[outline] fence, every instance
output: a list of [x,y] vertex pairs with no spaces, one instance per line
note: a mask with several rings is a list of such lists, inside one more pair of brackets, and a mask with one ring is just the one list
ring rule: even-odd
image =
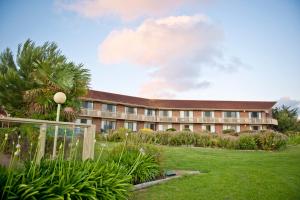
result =
[[32,124],[39,125],[39,132],[38,147],[36,160],[38,162],[44,157],[45,153],[46,136],[47,126],[52,126],[67,127],[75,129],[77,127],[83,128],[83,141],[82,156],[82,160],[90,159],[94,159],[95,133],[95,125],[89,124],[84,124],[68,122],[60,122],[44,120],[40,120],[23,118],[4,117],[0,117],[0,121],[6,123],[6,124],[13,123],[28,124]]

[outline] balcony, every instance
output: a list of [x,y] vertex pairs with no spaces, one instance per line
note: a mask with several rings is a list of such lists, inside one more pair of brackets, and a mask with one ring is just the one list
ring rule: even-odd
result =
[[278,124],[277,120],[270,118],[261,118],[263,119],[255,118],[212,118],[200,117],[188,118],[172,117],[150,116],[143,115],[137,114],[131,114],[116,112],[110,112],[97,110],[81,109],[81,111],[80,116],[95,117],[105,118],[112,119],[118,119],[136,121],[154,122],[175,123],[197,123],[206,124],[204,123],[211,124],[263,124],[278,125]]

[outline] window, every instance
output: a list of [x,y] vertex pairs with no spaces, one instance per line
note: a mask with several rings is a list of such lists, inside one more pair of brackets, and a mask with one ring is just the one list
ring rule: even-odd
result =
[[87,124],[92,124],[92,120],[91,119],[81,118],[83,119],[78,119],[77,118],[76,123]]
[[188,130],[193,131],[193,125],[189,124],[180,124],[180,128],[181,132],[183,130]]
[[102,107],[103,112],[104,111],[111,112],[116,112],[116,106],[112,104],[103,104]]
[[259,118],[259,112],[251,112],[251,118]]
[[133,131],[137,131],[137,123],[135,122],[125,122],[124,126],[126,126],[124,127]]
[[87,124],[87,119],[80,119],[80,123]]
[[82,108],[87,109],[93,109],[93,102],[91,101],[83,101],[82,104]]
[[260,126],[251,126],[251,130],[255,131],[259,131],[260,130]]
[[212,112],[208,111],[205,111],[204,113],[204,117],[211,118],[212,116]]
[[188,118],[190,115],[189,116],[189,111],[184,111],[184,117]]
[[132,107],[125,107],[125,110],[127,114],[136,114],[137,112],[136,113],[137,109],[138,108]]
[[162,117],[172,117],[172,111],[170,110],[160,110],[159,112],[159,116]]
[[240,132],[240,125],[235,125],[229,124],[227,125],[223,125],[223,130],[234,130],[236,132]]
[[155,124],[153,123],[145,123],[144,126],[144,128],[155,130]]
[[224,117],[227,118],[236,118],[237,116],[237,112],[227,111],[228,112],[224,112]]
[[205,125],[205,130],[209,132],[211,132],[211,125]]
[[101,132],[107,132],[109,130],[114,130],[115,128],[116,122],[114,121],[107,120],[103,120],[101,123]]
[[164,131],[170,128],[172,128],[172,125],[170,124],[159,124],[158,127],[159,132],[160,131]]
[[145,109],[145,115],[148,116],[155,116],[155,110],[151,109]]

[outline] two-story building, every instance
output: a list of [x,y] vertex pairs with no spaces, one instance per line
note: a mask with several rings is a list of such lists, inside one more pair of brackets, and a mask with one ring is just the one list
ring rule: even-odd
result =
[[78,122],[96,124],[96,132],[105,132],[109,130],[124,127],[136,131],[143,128],[149,128],[154,130],[163,131],[170,128],[174,128],[178,130],[190,129],[192,131],[207,131],[220,134],[225,130],[229,129],[233,129],[237,132],[252,130],[257,131],[271,128],[278,123],[272,116],[272,108],[276,102],[258,101],[231,101],[197,100],[179,100],[149,99],[105,92],[90,90],[87,96],[82,98],[82,107]]

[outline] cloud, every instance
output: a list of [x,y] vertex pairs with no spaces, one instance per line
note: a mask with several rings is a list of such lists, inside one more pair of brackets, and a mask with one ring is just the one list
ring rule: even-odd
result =
[[99,57],[101,62],[107,64],[127,63],[136,65],[145,69],[149,72],[150,81],[145,83],[140,90],[140,95],[147,97],[173,97],[176,93],[208,87],[211,83],[201,77],[201,71],[205,68],[215,68],[227,72],[235,71],[242,63],[237,57],[225,57],[222,50],[223,31],[218,27],[213,24],[209,18],[203,15],[196,15],[192,16],[174,16],[157,19],[147,19],[139,26],[135,28],[127,28],[112,31],[99,46]]
[[166,14],[168,14],[170,11],[177,10],[175,9],[184,5],[189,4],[202,3],[208,0],[197,0],[199,1],[193,0],[163,0],[159,1],[155,0],[125,0],[127,1],[121,0],[90,0],[82,1],[76,0],[67,2],[63,1],[60,1],[59,6],[64,9],[76,12],[83,16],[90,18],[96,18],[106,16],[116,16],[126,21],[133,20],[139,17],[144,16],[160,16]]

